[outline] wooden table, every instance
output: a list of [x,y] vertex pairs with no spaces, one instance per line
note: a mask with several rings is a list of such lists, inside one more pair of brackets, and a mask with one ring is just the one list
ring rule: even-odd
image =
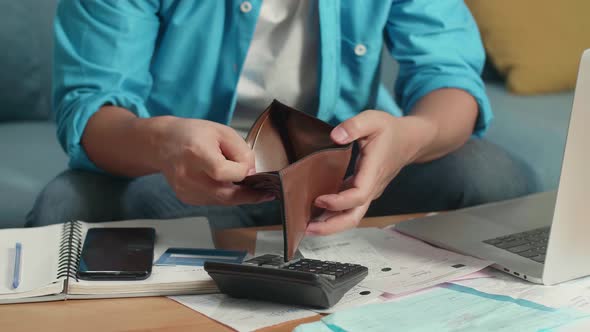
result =
[[[150,297],[144,298],[109,299],[91,300],[74,300],[38,303],[4,305],[0,305],[0,331],[54,331],[58,332],[71,331],[81,332],[94,331],[156,331],[160,332],[169,331],[232,331],[232,330],[184,306],[164,297]],[[216,247],[230,249],[246,249],[252,253],[255,247],[256,231],[261,230],[281,229],[276,226],[268,227],[245,228],[226,230],[215,234]],[[382,227],[422,215],[416,214],[374,218],[367,218],[362,221],[361,227]],[[309,318],[297,320],[266,328],[261,331],[290,331],[299,324],[318,320],[321,316],[317,315]]]

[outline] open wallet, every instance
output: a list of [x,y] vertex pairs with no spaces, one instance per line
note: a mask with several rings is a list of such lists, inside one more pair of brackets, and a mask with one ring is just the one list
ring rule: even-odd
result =
[[352,143],[345,145],[336,145],[330,137],[333,126],[305,113],[274,100],[255,122],[248,133],[246,141],[254,152],[257,173],[246,177],[240,184],[259,190],[274,194],[281,202],[284,243],[284,262],[292,260],[300,242],[303,238],[309,221],[320,215],[323,211],[314,205],[314,200],[321,195],[337,193],[340,189],[352,155]]
[[284,255],[267,254],[255,257],[239,264],[233,263],[205,261],[204,268],[213,279],[221,292],[236,297],[323,308],[328,308],[337,303],[343,296],[368,275],[367,267],[355,264],[300,258],[294,257],[300,242],[304,237],[308,222],[324,211],[314,206],[314,200],[320,195],[337,193],[340,189],[352,155],[352,144],[340,145],[333,143],[330,137],[332,126],[303,112],[298,111],[275,100],[259,117],[250,130],[246,140],[255,153],[257,173],[246,177],[241,184],[273,194],[281,201],[284,244]]

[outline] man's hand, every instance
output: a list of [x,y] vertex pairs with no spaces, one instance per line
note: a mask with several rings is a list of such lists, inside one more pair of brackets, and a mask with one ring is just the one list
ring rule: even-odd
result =
[[384,190],[404,166],[414,162],[424,162],[441,157],[463,145],[470,138],[477,116],[477,104],[471,95],[461,90],[453,89],[439,89],[425,96],[414,108],[411,115],[398,118],[382,111],[367,110],[337,126],[331,133],[332,140],[339,144],[346,144],[355,140],[359,143],[360,149],[353,176],[345,180],[342,191],[337,194],[320,196],[315,201],[315,205],[326,210],[324,214],[308,225],[307,232],[311,234],[325,235],[356,227],[367,211],[372,201],[380,196]]
[[232,183],[242,181],[247,175],[255,173],[254,154],[242,137],[230,127],[210,121],[164,116],[149,118],[139,118],[127,110],[113,106],[105,106],[90,119],[82,139],[84,147],[92,161],[105,170],[113,174],[135,177],[162,172],[179,199],[185,203],[193,205],[228,205],[251,204],[274,199],[262,193]]
[[255,191],[233,183],[243,180],[247,175],[255,174],[254,154],[242,137],[230,127],[210,121],[179,118],[169,118],[163,128],[159,157],[160,163],[160,169],[180,200],[190,205],[232,205],[257,203],[274,199],[274,196]]
[[337,126],[331,133],[332,140],[339,144],[345,144],[357,139],[360,149],[354,175],[345,180],[343,190],[337,194],[320,196],[315,201],[315,205],[327,211],[316,221],[309,224],[307,233],[325,235],[356,227],[366,212],[371,202],[380,196],[383,191],[404,166],[413,161],[415,156],[421,147],[409,139],[408,131],[415,120],[406,118],[397,118],[385,112],[371,110],[367,110]]

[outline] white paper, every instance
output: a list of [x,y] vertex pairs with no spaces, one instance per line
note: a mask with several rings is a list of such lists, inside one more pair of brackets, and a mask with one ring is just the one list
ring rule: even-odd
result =
[[274,303],[233,298],[222,294],[212,294],[210,295],[176,296],[170,298],[186,306],[238,331],[250,331],[274,325],[293,320],[299,319],[316,315],[315,312],[303,309],[293,306],[283,305]]
[[344,309],[362,306],[371,303],[380,302],[384,302],[379,298],[382,296],[383,292],[377,290],[373,290],[359,285],[356,285],[345,294],[337,304],[330,308],[324,309],[310,309],[318,313],[333,313]]
[[307,258],[338,261],[361,264],[368,267],[369,274],[361,286],[393,294],[403,294],[427,288],[465,276],[483,269],[492,263],[475,258],[455,253],[442,249],[436,248],[416,239],[405,236],[391,229],[382,230],[375,228],[359,228],[345,232],[323,237],[308,237],[303,240],[299,248],[302,254]]
[[472,288],[485,293],[508,296],[517,299],[522,299],[541,304],[548,307],[557,308],[573,308],[585,312],[590,313],[590,277],[585,278],[553,286],[545,286],[528,282],[499,271],[489,271],[493,278],[472,279],[468,280],[455,281],[452,283]]
[[[57,282],[57,274],[59,259],[59,244],[61,240],[63,229],[63,225],[56,224],[48,226],[23,229],[5,229],[0,232],[0,299],[15,299],[23,297],[30,297],[58,293],[63,290],[63,282]],[[15,247],[17,242],[21,242],[21,247],[20,283],[17,289],[12,288],[14,273]]]
[[[571,310],[544,310],[538,307],[527,305],[521,305],[516,301],[496,300],[456,290],[456,284],[451,287],[437,287],[427,292],[423,292],[396,302],[367,306],[350,310],[344,310],[322,318],[321,322],[334,331],[412,331],[419,332],[442,331],[553,331],[577,320],[589,317],[588,313],[582,313]],[[294,331],[315,331],[318,324],[298,328]]]
[[392,266],[392,262],[388,261],[384,256],[377,252],[376,248],[367,236],[371,234],[366,230],[382,233],[384,231],[375,228],[369,229],[354,229],[344,232],[328,236],[318,236],[306,237],[300,244],[299,249],[303,256],[307,258],[348,263],[360,264],[366,266],[369,270],[369,274],[366,280],[384,277],[388,277],[399,274],[399,270]]
[[284,255],[283,238],[283,231],[258,231],[257,236],[255,248],[255,256],[267,254]]

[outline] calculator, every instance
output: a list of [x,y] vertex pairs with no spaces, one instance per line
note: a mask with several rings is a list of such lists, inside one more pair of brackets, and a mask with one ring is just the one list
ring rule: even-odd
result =
[[302,258],[298,258],[285,262],[283,256],[270,254],[266,254],[252,258],[239,264],[208,261],[204,263],[204,268],[216,283],[220,291],[233,297],[269,301],[287,304],[307,306],[319,308],[329,308],[338,302],[346,292],[365,278],[368,274],[367,267],[357,264],[343,263]]

